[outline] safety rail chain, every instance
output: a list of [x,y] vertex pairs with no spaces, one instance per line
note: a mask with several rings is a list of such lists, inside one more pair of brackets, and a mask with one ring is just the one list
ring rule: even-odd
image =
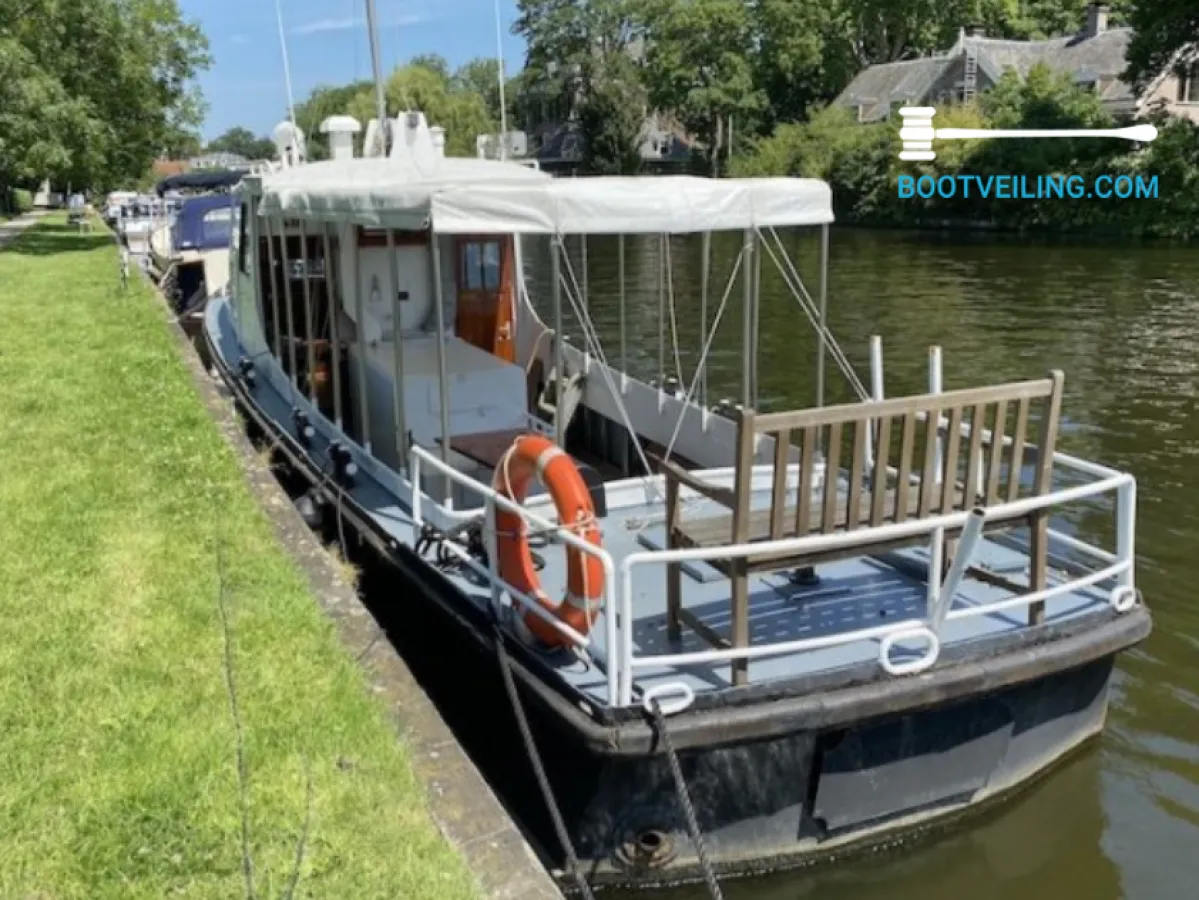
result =
[[[425,524],[422,510],[426,501],[451,520],[479,519],[478,511],[445,510],[420,490],[422,467],[428,465],[452,481],[480,494],[485,503],[482,513],[488,560],[485,566],[454,542],[444,544],[462,563],[489,580],[493,609],[500,609],[502,592],[564,635],[572,644],[586,652],[606,674],[609,706],[632,706],[636,669],[762,658],[879,639],[879,666],[894,676],[925,671],[936,663],[941,648],[940,633],[945,622],[1025,607],[1116,578],[1109,602],[1117,612],[1126,612],[1138,603],[1134,579],[1136,481],[1132,475],[1061,453],[1054,453],[1055,464],[1098,480],[1005,503],[851,531],[709,548],[666,549],[634,552],[620,561],[620,591],[615,599],[616,565],[610,553],[578,537],[570,528],[547,519],[451,467],[425,449],[411,446],[412,517],[418,529]],[[765,553],[827,552],[861,546],[866,553],[876,543],[963,529],[953,566],[925,616],[837,634],[743,647],[638,656],[633,649],[632,580],[635,566],[734,558]],[[1048,538],[1104,566],[1047,588],[981,605],[951,610],[953,593],[968,566],[972,548],[987,517],[1013,519],[1111,492],[1116,493],[1116,551],[1112,553],[1050,528]],[[501,578],[498,568],[496,513],[499,508],[518,515],[532,527],[600,560],[605,574],[603,591],[605,642],[602,658],[589,637],[566,625],[534,599]],[[695,698],[691,687],[680,682],[658,685],[642,693],[641,703],[647,710],[655,699],[667,715],[685,710]],[[896,642],[922,639],[927,647],[917,660],[897,664],[890,656]]]

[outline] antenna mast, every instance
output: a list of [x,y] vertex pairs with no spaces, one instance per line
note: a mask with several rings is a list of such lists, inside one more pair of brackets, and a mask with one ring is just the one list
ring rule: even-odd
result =
[[389,153],[389,135],[390,131],[388,124],[377,29],[377,18],[374,0],[365,0],[368,35],[369,38],[376,97],[376,112],[379,124],[379,132],[382,143],[382,154],[385,158]]
[[501,161],[506,161],[507,153],[506,145],[507,129],[505,91],[505,79],[504,62],[502,46],[502,32],[499,0],[494,0],[494,8],[497,48],[497,72],[499,95],[500,118],[499,152]]
[[281,9],[281,0],[275,0],[276,14],[283,62],[288,108],[288,114],[293,130],[293,153],[295,163],[299,161],[299,132],[296,122],[294,107],[294,98],[290,73],[289,55],[286,42]]

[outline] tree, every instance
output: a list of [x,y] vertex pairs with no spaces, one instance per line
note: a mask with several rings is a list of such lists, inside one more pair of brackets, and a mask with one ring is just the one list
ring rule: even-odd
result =
[[627,55],[621,54],[590,61],[583,69],[584,86],[578,112],[578,124],[583,144],[583,168],[588,174],[605,175],[634,175],[641,168],[642,159],[640,151],[641,135],[645,120],[645,93],[638,82],[633,63]]
[[705,145],[711,173],[715,174],[725,145],[727,121],[734,114],[743,122],[758,115],[765,105],[765,95],[755,83],[752,63],[753,35],[747,6],[740,0],[654,0],[648,11],[646,70],[650,101],[656,108],[675,112],[685,128]]
[[197,26],[181,16],[176,0],[0,0],[0,39],[5,45],[0,72],[0,92],[6,92],[9,100],[1,107],[8,116],[23,103],[49,104],[44,113],[30,110],[31,121],[44,123],[32,132],[21,123],[3,132],[8,171],[0,171],[0,179],[11,178],[15,168],[37,169],[38,176],[99,189],[138,178],[163,150],[182,141],[201,122],[204,106],[193,77],[209,63],[206,38]]
[[1127,53],[1128,65],[1126,76],[1142,87],[1185,57],[1199,56],[1199,4],[1192,0],[1133,0],[1128,15],[1129,22],[1134,31]]
[[[422,64],[410,64],[394,70],[385,85],[385,98],[390,115],[405,109],[416,109],[424,112],[429,125],[446,128],[446,154],[454,156],[475,156],[475,140],[479,135],[495,132],[495,126],[482,97],[472,92],[458,90],[438,67],[428,69]],[[367,89],[354,96],[349,103],[348,112],[364,124],[376,116],[373,89]]]
[[250,160],[274,159],[277,149],[268,137],[257,137],[248,129],[238,126],[230,129],[205,146],[205,153],[229,153],[238,155]]
[[297,124],[305,133],[309,160],[327,159],[329,155],[327,136],[320,132],[320,126],[329,116],[348,115],[351,104],[361,94],[373,94],[373,81],[359,80],[340,86],[321,85],[316,87],[304,101],[294,107]]
[[749,7],[755,52],[753,56],[754,81],[763,92],[765,105],[763,126],[769,129],[779,122],[800,121],[806,118],[812,105],[832,98],[852,77],[857,68],[839,53],[845,43],[838,44],[835,39],[839,19],[832,4],[822,3],[797,4],[792,0],[757,0]]
[[[489,114],[494,120],[499,121],[501,117],[499,82],[499,68],[498,61],[492,58],[477,58],[467,62],[454,73],[452,81],[455,90],[464,93],[474,93],[483,98]],[[510,98],[505,97],[505,102]]]

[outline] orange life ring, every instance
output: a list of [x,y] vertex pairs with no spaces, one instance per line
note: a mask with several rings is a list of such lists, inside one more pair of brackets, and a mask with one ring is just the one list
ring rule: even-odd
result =
[[[598,548],[601,544],[601,537],[590,493],[571,457],[546,436],[526,433],[518,438],[502,457],[494,475],[493,489],[515,503],[523,503],[535,478],[544,483],[554,502],[560,522],[580,538]],[[568,568],[567,593],[561,602],[555,603],[544,593],[535,568],[527,537],[527,522],[516,512],[497,509],[498,574],[509,584],[538,601],[543,608],[583,635],[588,633],[600,610],[604,585],[604,568],[599,558],[570,545],[566,547]],[[550,647],[568,645],[569,639],[531,610],[525,609],[523,622],[535,636]]]

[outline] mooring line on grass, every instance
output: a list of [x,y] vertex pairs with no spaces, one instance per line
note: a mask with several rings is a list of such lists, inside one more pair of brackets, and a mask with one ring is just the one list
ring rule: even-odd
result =
[[219,509],[214,495],[214,536],[218,583],[217,604],[221,622],[223,642],[223,666],[229,703],[235,734],[235,749],[239,791],[242,865],[247,900],[255,900],[253,861],[250,849],[249,800],[249,779],[243,726],[238,701],[234,674],[232,633],[227,608],[227,583]]
[[[217,602],[221,623],[223,642],[223,666],[230,709],[235,731],[235,748],[239,790],[242,866],[247,900],[257,900],[254,884],[254,868],[250,842],[250,807],[249,772],[244,733],[244,726],[237,697],[236,682],[233,663],[233,636],[227,601],[227,582],[219,508],[214,495],[214,539],[218,581]],[[294,861],[285,886],[280,896],[282,900],[293,900],[298,886],[311,832],[312,813],[314,804],[314,785],[308,756],[301,754],[305,779],[305,812],[300,834],[297,840]]]

